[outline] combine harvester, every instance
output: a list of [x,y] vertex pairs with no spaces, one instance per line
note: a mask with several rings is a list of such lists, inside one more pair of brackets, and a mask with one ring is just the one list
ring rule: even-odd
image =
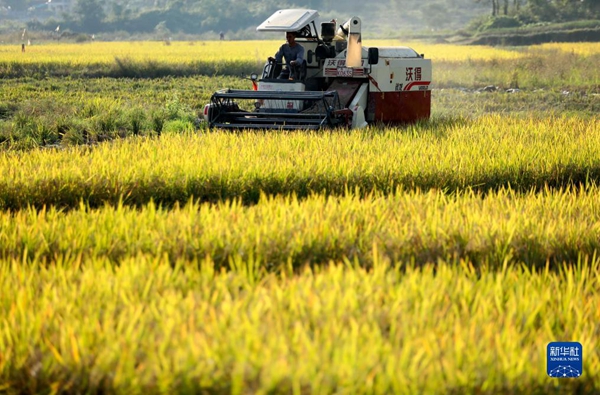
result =
[[214,93],[209,104],[204,107],[204,117],[210,128],[237,129],[319,129],[340,127],[349,128],[361,128],[371,123],[394,125],[410,123],[430,118],[432,62],[409,47],[362,47],[361,20],[357,17],[353,17],[338,27],[335,21],[321,23],[320,36],[314,23],[319,14],[316,10],[296,9],[278,10],[257,28],[258,31],[279,32],[297,31],[296,42],[304,47],[305,62],[290,73],[291,79],[277,79],[283,65],[269,62],[265,65],[260,79],[254,73],[251,77],[254,90],[241,90],[225,89]]

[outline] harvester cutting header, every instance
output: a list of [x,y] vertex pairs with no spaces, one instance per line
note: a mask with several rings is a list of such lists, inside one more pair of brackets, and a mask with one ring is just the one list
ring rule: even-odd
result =
[[256,75],[252,76],[253,90],[237,90],[227,89],[216,92],[204,109],[204,116],[211,128],[256,129],[317,129],[337,127],[361,128],[371,123],[382,123],[390,125],[410,123],[430,118],[432,68],[431,61],[409,47],[367,47],[362,45],[360,17],[353,17],[339,26],[333,21],[320,23],[320,35],[314,22],[319,13],[315,10],[297,9],[278,10],[257,28],[258,31],[287,32],[288,43],[295,48],[287,53],[302,53],[297,62],[277,56],[270,59],[265,65],[260,78]]

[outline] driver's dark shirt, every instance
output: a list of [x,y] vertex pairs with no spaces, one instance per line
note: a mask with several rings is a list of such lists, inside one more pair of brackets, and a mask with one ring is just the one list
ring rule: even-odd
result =
[[304,47],[297,43],[293,48],[287,42],[281,46],[277,52],[274,57],[277,63],[281,63],[283,57],[285,58],[287,66],[294,59],[297,63],[301,63],[304,59]]

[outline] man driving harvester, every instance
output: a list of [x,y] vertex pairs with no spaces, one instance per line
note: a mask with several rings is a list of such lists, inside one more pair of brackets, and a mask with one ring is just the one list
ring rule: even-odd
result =
[[297,32],[290,31],[286,33],[286,43],[282,45],[274,56],[268,58],[269,62],[277,64],[281,64],[283,58],[285,58],[286,67],[282,69],[282,70],[278,77],[280,79],[293,79],[298,77],[300,67],[304,60],[304,47],[296,42]]

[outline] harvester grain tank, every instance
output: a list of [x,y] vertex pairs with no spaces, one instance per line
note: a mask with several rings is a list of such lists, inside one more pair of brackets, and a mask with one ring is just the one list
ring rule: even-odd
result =
[[246,129],[317,129],[337,127],[361,128],[373,123],[392,125],[410,123],[430,118],[432,69],[431,61],[409,47],[368,47],[362,45],[362,23],[359,17],[353,17],[339,26],[334,21],[322,22],[318,31],[315,21],[318,16],[318,11],[305,9],[280,9],[256,28],[260,32],[297,32],[296,42],[303,46],[305,51],[305,62],[291,70],[289,79],[277,78],[284,65],[273,62],[266,62],[260,77],[253,75],[254,90],[223,89],[213,94],[211,102],[204,107],[204,117],[211,128]]

